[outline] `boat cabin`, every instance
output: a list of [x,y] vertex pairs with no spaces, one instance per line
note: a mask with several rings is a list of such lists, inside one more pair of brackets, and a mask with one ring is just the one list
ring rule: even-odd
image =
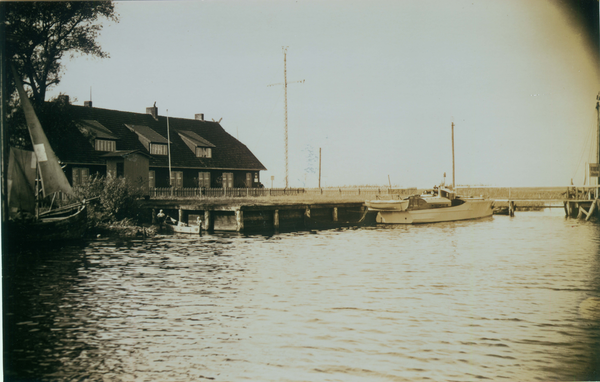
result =
[[454,191],[441,187],[434,187],[433,189],[427,190],[420,195],[409,196],[409,204],[407,210],[415,210],[426,209],[441,208],[457,206],[465,202],[457,197]]

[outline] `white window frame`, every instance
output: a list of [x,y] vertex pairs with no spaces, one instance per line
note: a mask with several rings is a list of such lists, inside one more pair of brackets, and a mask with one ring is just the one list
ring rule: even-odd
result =
[[98,151],[108,152],[112,152],[116,151],[116,141],[112,140],[100,139],[95,139],[95,150]]
[[89,179],[89,168],[74,167],[73,169],[72,167],[72,186],[75,187],[79,186],[83,186],[87,184]]
[[183,188],[183,172],[181,171],[172,171],[171,174],[171,186],[176,189]]
[[168,155],[168,149],[167,144],[151,143],[150,144],[150,151],[149,149],[150,154],[155,155]]

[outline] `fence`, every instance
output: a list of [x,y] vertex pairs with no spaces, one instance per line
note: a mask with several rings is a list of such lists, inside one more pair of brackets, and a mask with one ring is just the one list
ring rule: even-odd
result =
[[417,188],[401,189],[377,188],[314,188],[310,189],[300,188],[177,188],[150,188],[150,198],[199,198],[222,197],[270,197],[293,196],[324,197],[330,198],[341,197],[350,197],[355,196],[369,198],[376,198],[380,196],[388,198],[404,196],[416,193]]
[[181,197],[186,198],[219,197],[253,197],[276,196],[293,195],[304,194],[305,190],[301,188],[273,189],[260,188],[150,188],[150,198],[174,197],[179,198]]

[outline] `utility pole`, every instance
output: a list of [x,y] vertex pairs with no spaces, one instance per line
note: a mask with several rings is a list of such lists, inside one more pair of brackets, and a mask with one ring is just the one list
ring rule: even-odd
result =
[[452,122],[452,164],[453,176],[452,189],[455,190],[455,164],[454,145],[454,122]]
[[306,80],[302,80],[290,82],[287,81],[287,77],[286,60],[288,46],[282,47],[284,55],[284,82],[275,84],[267,85],[269,86],[284,85],[285,117],[285,170],[286,174],[285,177],[286,188],[290,187],[289,186],[288,153],[288,120],[287,97],[287,88],[288,84],[295,83],[304,83]]
[[318,184],[319,190],[321,187],[321,148],[319,148],[319,179]]

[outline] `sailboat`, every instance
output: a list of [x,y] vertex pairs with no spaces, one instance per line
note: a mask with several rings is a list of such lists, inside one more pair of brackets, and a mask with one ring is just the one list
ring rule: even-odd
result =
[[431,223],[477,219],[493,215],[493,201],[483,198],[458,196],[455,191],[454,168],[454,123],[452,123],[453,180],[453,184],[451,188],[443,186],[424,191],[421,195],[414,195],[401,200],[374,200],[364,202],[369,210],[378,212],[376,219],[377,223],[408,224]]
[[65,195],[74,196],[73,191],[62,169],[57,157],[52,149],[34,110],[26,94],[16,70],[12,67],[13,74],[26,119],[34,151],[23,150],[10,147],[7,182],[8,190],[8,202],[9,218],[8,227],[9,241],[16,240],[20,242],[34,242],[60,240],[80,238],[84,235],[87,225],[87,214],[85,202],[76,203],[49,211],[41,212],[38,203],[40,196],[46,197],[61,191]]

